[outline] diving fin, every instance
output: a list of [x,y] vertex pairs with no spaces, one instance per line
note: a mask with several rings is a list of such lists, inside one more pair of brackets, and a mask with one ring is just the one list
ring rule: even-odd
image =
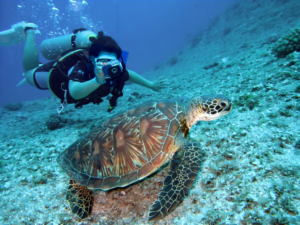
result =
[[37,28],[37,25],[33,23],[29,22],[19,22],[19,23],[12,25],[12,27],[11,29],[0,32],[0,46],[12,46],[17,44],[21,42],[26,39],[26,38],[25,31],[24,33],[25,28],[31,28],[35,30],[35,32],[41,34],[41,32],[35,28]]
[[25,79],[21,79],[23,80],[19,82],[16,86],[17,87],[27,84],[29,83],[27,82],[26,78],[23,78]]

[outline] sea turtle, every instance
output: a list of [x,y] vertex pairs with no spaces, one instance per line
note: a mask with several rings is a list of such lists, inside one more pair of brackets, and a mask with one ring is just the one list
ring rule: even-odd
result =
[[90,215],[93,204],[93,189],[108,190],[118,187],[124,187],[148,176],[170,161],[170,168],[158,197],[150,209],[148,219],[153,222],[162,218],[174,210],[188,193],[197,176],[201,162],[201,150],[199,144],[187,138],[190,128],[199,121],[211,121],[228,114],[232,108],[232,102],[227,98],[220,95],[207,95],[192,99],[180,98],[171,100],[146,102],[129,110],[113,116],[103,124],[75,142],[59,155],[57,160],[59,164],[71,179],[66,197],[72,212],[82,219],[86,218]]

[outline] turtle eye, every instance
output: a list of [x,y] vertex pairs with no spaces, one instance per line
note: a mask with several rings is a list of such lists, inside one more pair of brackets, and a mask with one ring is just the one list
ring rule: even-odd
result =
[[226,102],[222,102],[219,104],[223,107],[226,107],[227,105],[227,103]]

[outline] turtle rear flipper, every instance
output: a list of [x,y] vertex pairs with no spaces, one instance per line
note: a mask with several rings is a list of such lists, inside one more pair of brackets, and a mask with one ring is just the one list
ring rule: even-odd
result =
[[158,220],[164,217],[175,209],[180,203],[183,199],[187,195],[197,176],[201,163],[201,152],[198,143],[189,143],[185,145],[175,153],[170,164],[170,169],[164,181],[164,185],[159,194],[158,198],[150,208],[148,221],[153,222]]
[[66,196],[66,198],[69,204],[69,206],[72,212],[77,215],[80,219],[84,219],[88,218],[91,213],[94,200],[93,195],[93,191],[89,190],[87,187],[78,185],[74,180],[70,180],[69,185]]

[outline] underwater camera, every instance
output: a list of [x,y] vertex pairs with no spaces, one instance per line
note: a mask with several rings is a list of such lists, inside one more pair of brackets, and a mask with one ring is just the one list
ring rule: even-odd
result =
[[123,70],[122,64],[117,60],[112,60],[108,62],[103,62],[102,70],[106,79],[115,79],[119,78],[119,77]]

